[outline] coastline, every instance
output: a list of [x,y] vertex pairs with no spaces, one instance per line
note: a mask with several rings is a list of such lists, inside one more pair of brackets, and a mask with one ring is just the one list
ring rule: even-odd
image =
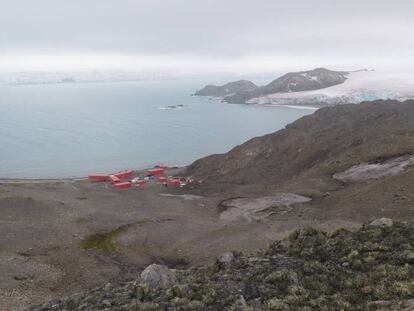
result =
[[8,184],[27,183],[40,183],[38,184],[47,183],[68,182],[72,182],[83,181],[88,179],[88,177],[75,177],[71,178],[47,178],[43,179],[39,178],[0,178],[0,184]]
[[[304,105],[303,106],[299,105],[289,105],[277,104],[267,103],[269,104],[264,104],[262,105],[277,107],[285,107],[293,109],[304,109],[313,110],[315,111],[323,107],[312,106]],[[259,103],[258,105],[260,105]]]
[[252,103],[248,102],[242,103],[230,103],[225,101],[223,97],[207,96],[196,95],[192,95],[190,96],[206,97],[208,101],[214,101],[218,104],[224,104],[239,105],[256,106],[254,105],[262,106],[283,107],[294,109],[319,110],[318,109],[325,107],[327,105],[314,106],[316,105],[298,105],[280,104],[270,103],[272,102],[264,103]]
[[[76,177],[67,177],[45,178],[20,178],[4,177],[0,177],[0,185],[3,184],[43,184],[54,183],[63,182],[61,183],[68,182],[74,182],[89,181],[88,176],[80,176]],[[174,172],[186,168],[189,164],[183,165],[175,165],[168,168],[171,170]],[[143,169],[132,169],[134,175],[145,174],[150,167]]]

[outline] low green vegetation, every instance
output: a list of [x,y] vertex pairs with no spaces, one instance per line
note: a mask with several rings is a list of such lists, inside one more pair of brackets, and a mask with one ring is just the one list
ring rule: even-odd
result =
[[[144,219],[138,221],[120,226],[113,230],[109,231],[95,233],[87,236],[81,241],[80,247],[88,250],[93,249],[100,250],[106,252],[115,252],[119,251],[119,247],[115,241],[117,237],[124,233],[130,228],[134,226],[154,222],[158,222],[169,221],[170,219],[153,220],[151,219]],[[80,218],[76,221],[79,223],[84,223],[84,219],[86,221],[88,220],[85,218]]]
[[114,230],[106,232],[101,232],[90,235],[85,238],[81,241],[81,248],[86,249],[96,249],[101,250],[105,252],[115,252],[119,250],[118,246],[114,241],[118,236],[126,231],[132,224],[128,224],[119,227]]
[[[292,232],[288,239],[274,242],[265,250],[253,256],[246,256],[241,253],[233,253],[235,257],[225,261],[218,260],[210,266],[193,268],[176,272],[178,283],[163,289],[129,283],[121,287],[96,289],[86,295],[61,301],[59,306],[63,309],[76,310],[83,306],[88,310],[99,310],[109,305],[112,310],[200,310],[281,311],[338,311],[405,310],[405,306],[414,298],[414,223],[392,223],[378,226],[364,225],[360,230],[353,232],[342,229],[329,234],[325,232],[309,228]],[[120,228],[108,234],[90,241],[88,245],[110,245],[105,247],[111,249],[112,239],[125,229]]]

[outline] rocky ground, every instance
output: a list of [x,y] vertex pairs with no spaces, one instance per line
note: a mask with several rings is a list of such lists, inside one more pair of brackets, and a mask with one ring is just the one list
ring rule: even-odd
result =
[[[25,181],[1,181],[0,189],[0,310],[19,310],[31,304],[41,304],[53,298],[61,298],[78,294],[71,310],[118,310],[104,288],[96,290],[96,305],[89,309],[81,293],[110,282],[109,295],[119,293],[125,296],[125,305],[137,303],[146,310],[159,310],[159,306],[171,307],[177,303],[176,310],[222,310],[217,307],[220,299],[232,310],[309,310],[375,310],[381,307],[396,311],[412,296],[408,279],[411,275],[411,265],[400,256],[409,255],[412,243],[409,236],[413,225],[397,222],[414,220],[414,173],[412,160],[414,152],[414,103],[380,102],[349,105],[322,109],[289,125],[282,131],[252,140],[223,155],[214,155],[197,161],[187,168],[172,170],[169,174],[190,175],[205,182],[195,188],[169,189],[153,183],[138,189],[115,190],[105,183],[93,183],[81,180],[49,181],[32,183]],[[127,291],[136,289],[129,281],[134,281],[144,268],[152,263],[161,264],[178,271],[176,276],[180,284],[192,286],[187,297],[180,288],[164,292],[156,292],[141,288],[138,301]],[[272,241],[286,237],[295,229],[309,227],[329,233],[309,230],[290,241],[288,249],[271,248],[254,259],[235,253],[235,266],[209,265],[222,253],[234,250],[250,254],[267,247]],[[278,289],[279,278],[273,283],[266,279],[268,272],[279,269],[277,264],[287,262],[285,268],[296,273],[299,281]],[[355,233],[332,233],[339,228],[355,230],[381,216],[396,220],[395,226],[376,227],[366,226]],[[306,262],[314,262],[320,279],[312,272],[309,280],[304,269]],[[246,278],[254,280],[254,289],[247,287]],[[360,289],[356,297],[348,287]],[[383,283],[372,277],[382,275]],[[224,287],[229,299],[221,296]],[[322,292],[311,288],[316,283]],[[368,289],[370,281],[376,287]],[[96,307],[107,299],[104,306]],[[367,263],[374,264],[371,271]],[[335,303],[342,304],[333,309]]]
[[360,310],[414,310],[414,223],[399,222],[395,223],[390,219],[383,218],[374,221],[353,232],[342,229],[329,233],[309,228],[293,231],[287,239],[273,242],[269,247],[253,256],[247,256],[238,252],[227,252],[217,259],[212,265],[184,270],[169,270],[166,266],[152,265],[146,268],[135,282],[126,283],[121,286],[115,287],[109,284],[102,288],[98,288],[86,294],[49,302],[43,306],[30,308],[31,311],[68,310],[237,310],[251,311],[268,310],[280,311],[301,310],[305,311]]
[[[43,303],[53,298],[64,297],[89,290],[97,286],[110,282],[114,285],[133,280],[150,263],[164,264],[171,268],[186,268],[210,262],[227,250],[236,249],[248,252],[264,247],[275,238],[282,237],[295,228],[313,225],[330,231],[340,226],[354,228],[358,222],[333,219],[316,223],[312,216],[308,213],[315,209],[310,205],[294,204],[290,207],[281,205],[270,218],[255,215],[233,219],[222,218],[223,209],[218,206],[225,196],[199,195],[200,190],[180,189],[173,191],[156,184],[148,184],[139,189],[114,190],[107,183],[93,183],[86,181],[53,181],[31,183],[26,181],[9,182],[0,184],[0,311],[20,310],[29,305]],[[294,216],[305,213],[301,218]]]

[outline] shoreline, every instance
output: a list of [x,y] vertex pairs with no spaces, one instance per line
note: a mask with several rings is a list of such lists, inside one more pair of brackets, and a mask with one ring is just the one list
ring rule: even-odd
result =
[[4,184],[23,183],[46,183],[67,182],[73,182],[86,180],[89,178],[87,177],[75,177],[71,178],[43,178],[45,179],[39,178],[0,178],[0,184]]
[[[267,104],[262,104],[262,105],[276,107],[284,107],[294,109],[299,109],[314,110],[314,111],[318,110],[324,106],[319,107],[315,106],[303,105],[291,105],[275,104],[269,103]],[[260,105],[261,104],[258,104],[256,105]]]
[[[88,176],[68,177],[45,178],[20,178],[4,177],[0,177],[0,184],[27,183],[34,183],[32,184],[40,183],[38,184],[45,183],[68,182],[76,182],[89,180]],[[143,169],[131,169],[134,173],[134,175],[142,174],[147,172],[150,167]],[[183,165],[176,165],[169,167],[167,171],[172,170],[182,169],[188,166],[189,164]]]
[[219,104],[243,105],[252,106],[256,105],[261,106],[280,107],[284,107],[292,109],[314,110],[316,110],[315,111],[321,108],[326,107],[326,105],[314,106],[316,105],[298,105],[280,104],[270,103],[272,102],[264,103],[251,103],[247,102],[243,103],[230,103],[225,101],[223,97],[208,96],[196,95],[192,95],[190,96],[205,97],[210,101],[215,101]]

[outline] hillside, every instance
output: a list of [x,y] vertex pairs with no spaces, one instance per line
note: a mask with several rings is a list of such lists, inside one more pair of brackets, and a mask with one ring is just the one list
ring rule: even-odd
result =
[[286,126],[286,128],[275,133],[255,138],[233,149],[229,153],[218,155],[212,155],[194,162],[188,169],[188,174],[202,177],[207,180],[238,185],[253,184],[259,186],[265,185],[279,187],[293,180],[314,178],[329,179],[335,173],[364,162],[380,161],[401,155],[414,154],[414,101],[407,101],[403,103],[392,101],[375,101],[355,105],[351,104],[319,109],[313,114],[302,118]]
[[354,232],[341,229],[330,234],[309,228],[292,232],[288,239],[274,242],[265,250],[255,255],[246,256],[238,252],[226,252],[213,265],[172,272],[165,267],[152,265],[146,269],[136,281],[118,286],[108,285],[85,294],[50,302],[40,307],[29,308],[30,311],[73,310],[202,310],[285,311],[301,310],[305,311],[338,310],[348,311],[377,310],[414,310],[413,261],[414,223],[393,222],[389,219],[379,219]]
[[[373,216],[400,217],[408,219],[414,216],[412,208],[414,180],[414,172],[413,167],[414,154],[414,101],[399,102],[389,101],[364,102],[359,105],[345,105],[323,108],[317,111],[312,115],[304,117],[289,125],[284,129],[275,133],[255,138],[233,149],[226,154],[214,155],[196,161],[188,167],[187,174],[204,178],[205,184],[200,193],[224,197],[263,198],[280,193],[287,193],[312,198],[311,207],[306,209],[291,208],[302,217],[313,217],[317,219],[345,219],[349,221],[365,221]],[[249,202],[246,198],[244,202],[231,202],[233,213]],[[272,209],[268,209],[268,215],[272,214]],[[257,211],[252,214],[257,215],[261,211]],[[256,206],[263,204],[259,201]],[[383,208],[377,209],[385,204]]]

